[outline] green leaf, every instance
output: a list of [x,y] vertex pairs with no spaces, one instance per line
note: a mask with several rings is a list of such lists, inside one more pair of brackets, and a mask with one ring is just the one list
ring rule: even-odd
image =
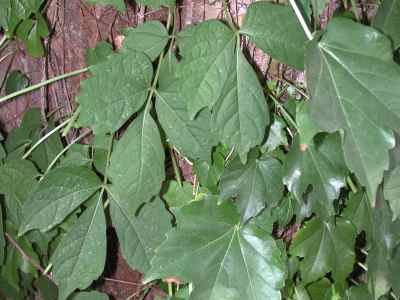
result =
[[39,186],[31,196],[30,201],[25,203],[22,209],[22,214],[23,218],[19,234],[21,235],[30,230],[35,229],[39,229],[43,232],[49,230],[54,226],[58,224],[76,208],[99,189],[101,182],[94,172],[84,167],[65,167],[63,168],[58,168],[52,171],[41,181]]
[[38,176],[38,172],[32,163],[26,160],[11,160],[8,161],[0,167],[0,193],[5,195],[5,202],[7,219],[17,226],[18,226],[22,220],[22,207],[24,203],[31,200],[30,195],[37,185],[36,177]]
[[279,119],[275,119],[271,126],[270,125],[269,134],[267,140],[262,147],[263,152],[271,152],[275,150],[277,148],[282,145],[288,145],[288,142],[285,131],[286,126],[283,121]]
[[336,219],[336,225],[332,222],[324,222],[316,218],[308,222],[296,235],[290,249],[290,254],[305,258],[300,263],[301,276],[304,283],[312,282],[323,277],[326,273],[331,272],[336,283],[340,285],[344,285],[345,280],[352,270],[355,259],[354,247],[356,235],[355,227],[348,221],[340,219]]
[[227,203],[217,206],[215,201],[200,201],[184,207],[179,211],[177,228],[170,231],[166,240],[156,252],[156,256],[152,261],[153,268],[147,273],[146,282],[159,278],[164,278],[168,276],[176,276],[184,280],[193,282],[194,289],[190,297],[191,300],[213,300],[230,299],[234,300],[245,299],[253,300],[260,299],[281,299],[279,289],[283,287],[285,272],[285,264],[280,252],[271,236],[259,228],[250,224],[243,227],[239,225],[239,218],[232,203]]
[[245,22],[240,30],[241,33],[249,36],[251,41],[273,58],[301,70],[304,68],[304,50],[306,39],[305,35],[292,9],[288,6],[280,5],[265,1],[260,1],[250,5],[247,11]]
[[390,274],[390,282],[395,294],[396,294],[398,298],[400,295],[400,277],[398,276],[400,271],[400,248],[398,245],[396,250],[394,254],[392,257],[392,262],[390,266],[391,273]]
[[357,300],[361,299],[366,300],[376,300],[370,294],[366,285],[365,284],[358,286],[354,286],[347,290],[346,291],[344,299],[347,300]]
[[310,43],[306,56],[307,65],[306,69],[308,86],[312,96],[311,105],[311,115],[315,120],[321,130],[331,132],[343,129],[343,148],[347,166],[356,174],[359,180],[366,188],[370,199],[374,204],[377,186],[381,182],[384,170],[388,169],[389,160],[387,151],[394,147],[394,136],[387,128],[397,129],[400,122],[400,67],[393,62],[390,41],[374,29],[364,26],[346,18],[335,18],[328,25],[325,33],[320,40]]
[[6,94],[10,94],[25,88],[29,85],[29,80],[26,76],[26,75],[19,71],[10,71],[12,72],[8,73],[7,78],[5,85]]
[[86,210],[78,220],[74,227],[64,236],[51,259],[53,266],[53,276],[59,288],[59,299],[64,300],[77,288],[82,289],[87,288],[93,280],[97,279],[102,273],[104,268],[106,256],[106,228],[105,217],[102,204],[102,199],[99,198],[97,205],[91,207]]
[[311,0],[311,2],[313,10],[314,16],[319,17],[324,10],[325,10],[327,6],[330,2],[329,0]]
[[333,298],[332,291],[332,285],[330,281],[326,278],[324,278],[320,280],[311,284],[307,287],[308,292],[310,296],[310,299],[315,300],[336,300],[336,298]]
[[97,43],[95,48],[89,48],[87,49],[85,59],[86,57],[86,63],[89,65],[93,65],[104,62],[105,61],[114,53],[112,44],[109,43],[105,41],[100,41],[102,42]]
[[176,5],[176,1],[174,0],[137,0],[138,3],[142,5],[149,6],[154,9],[157,9],[161,7],[162,6],[169,7],[173,7]]
[[393,42],[393,45],[395,49],[400,47],[400,33],[398,29],[400,28],[400,0],[384,0],[380,6],[376,15],[373,21],[373,26],[381,31],[385,34],[390,37]]
[[111,204],[111,215],[119,240],[123,256],[131,268],[144,272],[148,271],[151,267],[150,262],[154,255],[155,248],[159,246],[165,238],[165,234],[171,227],[171,219],[161,199],[156,198],[151,202],[146,204],[140,209],[138,213],[129,206],[129,204],[113,196]]
[[282,164],[276,159],[267,155],[259,157],[251,157],[244,166],[238,158],[227,167],[221,177],[220,185],[221,199],[228,199],[231,197],[238,197],[237,202],[243,222],[256,215],[267,205],[272,206],[276,205],[283,195],[282,170]]
[[237,48],[236,57],[236,62],[232,63],[231,67],[229,71],[230,76],[228,77],[220,97],[216,103],[213,113],[213,125],[217,128],[221,141],[225,144],[231,147],[235,146],[243,162],[245,162],[248,151],[255,146],[260,145],[264,140],[266,128],[269,122],[269,114],[264,94],[256,74],[246,59],[241,51]]
[[122,32],[126,35],[123,44],[123,49],[127,51],[136,51],[143,52],[153,61],[159,56],[164,49],[169,39],[169,35],[166,29],[162,23],[158,21],[148,21],[134,28],[127,28]]
[[384,195],[386,200],[388,201],[393,213],[393,220],[399,217],[400,213],[400,165],[390,172],[386,179],[384,183]]
[[178,34],[177,41],[182,59],[177,68],[176,73],[177,78],[181,81],[180,90],[182,99],[186,99],[189,117],[193,119],[202,108],[207,107],[211,109],[220,97],[225,84],[231,76],[232,67],[236,59],[235,54],[236,37],[234,33],[231,29],[221,22],[216,20],[209,20],[197,25],[189,26]]
[[331,135],[318,135],[306,149],[300,149],[299,138],[295,138],[291,151],[290,151],[284,164],[284,176],[283,180],[289,191],[293,193],[298,200],[302,203],[303,195],[311,184],[313,189],[309,195],[309,199],[313,211],[318,213],[323,219],[335,214],[333,201],[339,197],[340,189],[346,185],[345,179],[347,172],[341,152],[339,134]]
[[107,294],[101,293],[97,291],[91,291],[89,292],[80,292],[73,294],[71,300],[108,300],[109,298]]
[[365,231],[368,242],[373,237],[374,223],[374,217],[373,212],[370,201],[367,196],[365,192],[360,192],[356,194],[350,194],[347,202],[347,206],[344,210],[342,216],[353,223],[357,229],[357,232]]
[[165,156],[163,148],[161,143],[159,131],[157,125],[146,108],[133,122],[126,131],[120,141],[117,142],[112,153],[109,171],[109,176],[112,182],[111,189],[118,199],[128,204],[130,208],[135,209],[144,202],[149,200],[160,191],[161,185],[165,178],[164,162]]
[[294,295],[293,299],[296,300],[311,300],[311,299],[306,289],[302,286],[297,286],[295,287],[294,288]]
[[68,151],[65,156],[64,156],[60,162],[59,167],[76,166],[84,166],[88,167],[92,164],[92,160],[89,156],[89,147],[86,145],[78,144],[74,144]]
[[118,9],[121,12],[126,10],[126,6],[125,5],[124,0],[86,0],[87,2],[92,4],[107,5],[111,5]]
[[151,63],[145,54],[137,52],[129,52],[131,53],[116,54],[102,63],[90,66],[90,71],[94,75],[82,82],[81,87],[81,91],[78,97],[80,107],[79,126],[90,126],[96,135],[105,133],[114,132],[120,128],[130,117],[142,107],[147,97],[153,73]]
[[0,207],[0,265],[3,265],[4,260],[5,256],[5,252],[6,242],[4,235],[3,217],[3,214],[1,206]]
[[34,284],[40,295],[41,299],[46,300],[52,300],[57,299],[58,293],[58,289],[56,285],[45,276],[40,276],[35,282]]
[[188,205],[194,198],[193,191],[193,187],[190,183],[183,181],[181,187],[178,182],[174,181],[169,181],[167,190],[166,191],[163,195],[163,199],[165,200],[170,208],[179,208]]

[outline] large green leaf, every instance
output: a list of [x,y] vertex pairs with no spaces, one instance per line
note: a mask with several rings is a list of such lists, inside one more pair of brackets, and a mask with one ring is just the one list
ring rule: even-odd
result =
[[275,206],[281,198],[283,194],[282,171],[282,164],[276,159],[267,155],[264,155],[259,158],[252,156],[244,166],[239,159],[235,159],[225,170],[221,177],[220,185],[221,199],[228,199],[231,197],[238,197],[237,201],[243,222],[245,222],[250,218],[258,214],[266,205]]
[[340,146],[340,138],[338,134],[332,135],[320,135],[316,136],[311,144],[303,152],[300,148],[299,138],[296,137],[284,165],[285,170],[284,181],[288,188],[295,196],[301,202],[304,194],[311,184],[313,188],[309,196],[313,211],[318,213],[321,217],[326,218],[335,214],[333,201],[339,197],[340,189],[345,186],[345,178],[347,171]]
[[38,176],[38,172],[32,163],[26,160],[10,160],[0,167],[0,193],[5,195],[5,199],[7,219],[18,227],[22,219],[22,207],[24,203],[31,200],[29,196],[36,187],[37,183],[36,177]]
[[126,8],[124,1],[125,0],[85,0],[88,2],[92,4],[109,5],[111,5],[118,9],[120,11],[124,11]]
[[66,216],[67,216],[83,202],[91,196],[95,191],[99,189],[101,182],[95,173],[89,169],[84,167],[61,167],[52,171],[43,179],[38,187],[31,196],[31,200],[25,202],[22,209],[22,214],[23,218],[19,234],[23,234],[28,231],[34,229],[39,229],[44,232],[63,221]]
[[147,97],[151,82],[153,72],[151,62],[145,54],[138,52],[132,51],[114,55],[103,62],[89,67],[93,75],[81,83],[81,91],[78,97],[80,105],[80,110],[79,125],[91,127],[95,134],[99,134],[113,132],[117,130],[136,112],[142,107]]
[[97,204],[89,208],[85,211],[71,230],[64,236],[51,259],[53,266],[53,276],[58,286],[59,292],[59,299],[63,300],[67,298],[76,288],[83,289],[89,286],[93,280],[97,279],[103,271],[106,257],[106,228],[105,217],[102,204],[102,199],[99,198]]
[[129,204],[132,209],[135,209],[144,202],[150,200],[150,198],[158,193],[161,187],[161,184],[165,177],[164,162],[165,157],[163,148],[161,143],[159,131],[157,125],[150,114],[147,107],[134,121],[126,131],[120,141],[117,142],[111,157],[109,172],[110,179],[112,180],[112,190],[116,197]]
[[389,203],[393,213],[393,218],[395,219],[399,217],[400,213],[400,166],[398,166],[390,172],[384,183],[384,194],[385,198]]
[[125,202],[113,197],[111,205],[111,217],[117,233],[123,256],[131,268],[138,270],[145,273],[150,269],[150,262],[154,255],[155,248],[159,246],[164,239],[167,232],[171,227],[171,220],[167,211],[161,199],[156,198],[151,202],[146,204],[140,209],[138,214]]
[[400,47],[400,30],[399,32],[400,24],[400,0],[384,0],[380,6],[378,11],[373,21],[373,26],[380,30],[387,35],[392,39],[394,48]]
[[292,9],[288,6],[273,3],[266,1],[259,1],[250,5],[247,11],[245,22],[240,30],[241,33],[248,35],[253,42],[270,56],[284,63],[299,69],[304,69],[304,49],[306,37]]
[[323,277],[326,273],[331,272],[334,279],[338,285],[344,285],[345,280],[352,270],[355,259],[354,247],[356,235],[356,231],[353,225],[348,221],[340,219],[336,220],[336,225],[332,222],[324,222],[316,218],[308,222],[296,235],[290,249],[290,254],[305,258],[300,263],[300,267],[302,280],[306,283],[311,282]]
[[156,252],[156,256],[152,261],[153,268],[148,272],[145,281],[174,276],[193,282],[194,288],[189,300],[217,300],[226,299],[235,300],[282,299],[279,290],[283,285],[285,274],[285,266],[282,256],[273,239],[269,234],[253,224],[249,224],[243,227],[239,224],[239,218],[232,203],[227,203],[217,206],[215,200],[211,199],[207,201],[195,202],[182,208],[177,215],[178,228],[173,230],[167,235],[167,239]]
[[229,76],[222,90],[221,96],[216,103],[213,113],[213,124],[216,128],[222,142],[230,147],[235,146],[237,151],[241,157],[242,161],[245,161],[247,153],[252,147],[259,145],[263,142],[266,128],[269,122],[269,116],[265,98],[260,84],[256,74],[253,69],[247,61],[240,49],[237,49],[236,56],[236,60],[231,66],[229,70]]
[[156,59],[164,49],[169,39],[169,35],[166,29],[162,23],[158,21],[148,21],[134,28],[128,28],[123,31],[126,36],[123,43],[123,49],[129,51],[135,51],[144,52],[152,61]]
[[181,82],[180,90],[182,98],[187,100],[188,114],[192,120],[200,109],[208,106],[210,110],[220,97],[224,86],[230,76],[235,60],[235,53],[236,37],[233,31],[227,26],[221,22],[216,20],[209,20],[198,25],[190,26],[178,34],[177,41],[182,59],[177,70],[176,76]]
[[400,67],[393,62],[391,45],[390,40],[372,28],[364,26],[346,18],[335,18],[328,25],[325,33],[320,40],[316,40],[310,44],[307,50],[306,61],[307,82],[311,93],[311,115],[317,122],[321,130],[332,132],[342,129],[344,131],[343,138],[343,147],[347,166],[356,174],[362,185],[366,187],[370,199],[374,202],[377,188],[382,179],[383,173],[388,167],[389,161],[387,151],[394,146],[394,138],[392,132],[386,128],[398,129],[400,122]]

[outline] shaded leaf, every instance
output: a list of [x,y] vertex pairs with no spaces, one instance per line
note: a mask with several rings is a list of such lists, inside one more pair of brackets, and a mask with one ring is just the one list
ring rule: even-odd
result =
[[39,229],[44,232],[63,221],[70,213],[99,189],[101,182],[94,172],[84,167],[66,167],[62,168],[58,168],[52,171],[41,181],[39,186],[31,196],[30,201],[26,202],[22,209],[22,214],[23,218],[19,233],[21,235],[32,229]]
[[86,210],[78,220],[74,227],[62,239],[51,259],[53,266],[53,276],[59,288],[59,299],[63,300],[67,298],[76,288],[83,289],[89,286],[93,280],[97,279],[103,271],[106,257],[106,226],[104,213],[101,199],[99,198],[97,205],[91,207]]
[[393,45],[395,49],[400,47],[400,34],[399,30],[400,26],[400,0],[384,0],[379,7],[378,11],[373,21],[373,26],[381,31],[392,39]]
[[264,151],[271,152],[275,150],[277,148],[282,145],[286,145],[289,143],[288,142],[285,131],[286,125],[279,119],[275,119],[271,126],[270,127],[269,134],[267,140],[262,147],[263,152]]
[[370,199],[374,204],[377,186],[381,182],[384,170],[388,169],[389,160],[387,151],[394,147],[394,136],[387,128],[397,129],[400,122],[400,67],[393,62],[390,40],[373,29],[354,22],[346,18],[334,18],[328,25],[325,33],[319,41],[312,42],[308,47],[306,57],[307,64],[306,71],[308,75],[307,80],[312,98],[310,102],[311,115],[321,130],[331,132],[344,130],[343,139],[343,148],[347,166],[356,174],[359,180],[366,188]]
[[137,52],[128,52],[130,53],[115,54],[109,59],[99,64],[93,65],[89,67],[93,76],[83,81],[81,85],[81,89],[78,99],[80,106],[80,115],[78,121],[80,126],[87,126],[92,128],[95,134],[102,134],[116,131],[126,122],[131,115],[139,110],[143,105],[147,97],[148,91],[152,77],[152,66],[150,61],[145,54]]
[[272,237],[266,232],[251,224],[243,227],[239,225],[239,217],[231,203],[227,203],[217,206],[215,200],[195,202],[181,209],[178,217],[179,225],[169,233],[166,240],[156,252],[156,256],[152,261],[153,268],[148,272],[145,281],[174,276],[194,283],[194,289],[190,297],[191,300],[250,299],[281,299],[279,290],[283,285],[285,274],[285,265],[280,251],[277,247]]
[[86,57],[85,55],[87,65],[93,65],[104,62],[105,61],[113,54],[113,47],[110,43],[103,41],[97,43],[95,48],[88,48],[86,52]]
[[389,203],[390,206],[393,213],[393,219],[395,219],[399,217],[400,213],[400,166],[398,166],[390,172],[386,179],[384,183],[384,194],[385,198]]
[[250,40],[269,55],[281,62],[301,70],[304,68],[304,49],[306,37],[293,11],[290,7],[265,1],[260,1],[250,5],[247,11],[246,18],[240,32],[250,37]]
[[12,71],[8,73],[7,78],[5,85],[6,94],[10,94],[25,88],[29,85],[29,80],[26,76],[26,75],[19,71]]
[[172,208],[179,208],[189,204],[192,201],[194,197],[193,192],[193,186],[189,183],[185,181],[183,182],[181,187],[178,182],[174,181],[169,181],[167,190],[166,191],[163,195],[163,199],[167,202],[169,207]]

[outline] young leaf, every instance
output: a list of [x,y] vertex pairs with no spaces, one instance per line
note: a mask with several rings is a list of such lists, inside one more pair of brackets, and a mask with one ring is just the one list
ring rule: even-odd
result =
[[381,31],[385,34],[390,37],[393,42],[394,49],[400,48],[400,34],[399,30],[400,26],[400,0],[384,0],[381,4],[375,17],[373,21],[373,26]]
[[22,211],[22,223],[20,227],[19,236],[32,229],[39,229],[43,232],[49,230],[54,226],[58,224],[76,208],[99,189],[101,182],[94,172],[84,167],[61,167],[52,171],[43,179],[38,187],[31,196],[30,201],[25,202]]
[[5,85],[6,94],[10,94],[25,88],[29,85],[29,80],[26,76],[26,75],[19,71],[10,71],[12,72],[8,73],[7,78]]
[[153,61],[157,58],[164,49],[169,39],[169,35],[166,29],[162,23],[158,21],[148,21],[134,28],[126,28],[123,32],[126,36],[123,43],[123,49],[129,52],[132,51],[136,51],[143,52]]
[[264,138],[266,128],[269,122],[269,116],[265,98],[260,84],[256,74],[253,69],[247,61],[240,49],[236,50],[236,62],[232,63],[231,67],[229,71],[230,76],[228,77],[220,97],[216,103],[212,115],[213,122],[221,138],[221,142],[231,147],[235,146],[237,151],[241,157],[242,161],[246,162],[246,156],[249,150],[255,146],[260,145]]
[[165,235],[171,227],[171,219],[161,199],[157,198],[141,207],[138,213],[130,207],[128,202],[112,197],[111,208],[111,217],[117,233],[123,256],[131,268],[136,269],[142,272],[147,272],[151,267],[150,262],[154,255],[155,248],[159,246],[165,238]]
[[286,185],[299,201],[302,201],[303,195],[307,190],[308,186],[312,185],[313,189],[309,197],[313,211],[318,213],[324,219],[335,214],[333,201],[339,197],[340,189],[345,186],[345,179],[347,172],[341,151],[339,134],[323,135],[317,136],[311,144],[303,152],[300,148],[299,139],[300,138],[296,137],[284,165],[284,176],[283,180]]
[[245,22],[240,30],[241,33],[249,36],[251,41],[273,58],[301,70],[304,68],[304,50],[306,37],[293,11],[290,7],[265,1],[260,1],[250,5],[247,11]]
[[193,119],[202,108],[207,107],[211,109],[220,97],[222,89],[230,76],[235,59],[235,53],[236,37],[234,33],[231,29],[221,22],[216,20],[210,20],[197,25],[191,26],[182,31],[178,34],[177,41],[182,59],[177,70],[177,76],[181,82],[180,90],[182,99],[186,99],[189,118]]
[[273,206],[277,204],[283,194],[282,171],[282,164],[276,159],[267,155],[264,155],[259,158],[255,157],[251,157],[244,166],[238,158],[227,167],[221,177],[220,185],[221,199],[227,199],[231,197],[238,197],[238,205],[241,216],[243,222],[256,215],[264,208],[266,204]]
[[344,285],[345,280],[352,270],[355,259],[354,247],[356,235],[355,227],[348,221],[340,219],[336,220],[336,225],[332,222],[324,222],[318,219],[312,219],[297,233],[290,249],[290,254],[305,258],[300,263],[301,276],[304,283],[312,282],[323,277],[326,273],[331,272],[335,282],[339,285]]
[[111,5],[118,9],[118,11],[120,11],[121,12],[126,10],[126,6],[125,5],[124,0],[85,0],[89,3],[94,4],[107,5]]
[[384,183],[384,195],[386,200],[388,201],[393,213],[393,219],[395,219],[399,217],[400,213],[400,165],[390,172],[390,173]]
[[147,107],[134,121],[126,131],[120,141],[117,142],[111,157],[109,172],[109,176],[113,183],[111,187],[113,194],[117,196],[122,201],[128,204],[129,208],[135,210],[144,202],[149,200],[160,191],[161,184],[165,177],[164,163],[165,157],[158,128]]
[[136,112],[142,107],[147,97],[153,72],[151,63],[145,54],[137,52],[128,52],[114,55],[102,63],[90,66],[90,71],[94,75],[82,82],[81,87],[81,91],[78,97],[80,108],[79,125],[91,127],[95,134],[102,134],[116,131]]
[[167,239],[156,252],[156,256],[152,261],[152,269],[146,274],[145,282],[164,277],[174,276],[194,283],[194,289],[190,297],[191,300],[250,299],[248,300],[265,299],[277,300],[281,298],[279,290],[283,285],[285,274],[285,265],[280,251],[277,247],[272,237],[266,232],[251,224],[242,227],[239,222],[239,218],[232,203],[227,203],[217,206],[214,200],[195,202],[181,209],[178,214],[178,228],[173,230],[167,235]]
[[344,130],[343,141],[344,153],[347,165],[357,176],[360,181],[366,188],[370,199],[374,204],[377,186],[381,182],[384,170],[388,168],[389,161],[387,151],[394,147],[394,138],[392,134],[387,128],[399,129],[400,120],[400,67],[393,62],[390,40],[373,29],[354,22],[346,18],[335,18],[328,25],[325,33],[320,40],[310,43],[306,54],[307,68],[307,81],[312,96],[311,107],[311,115],[316,121],[321,130],[331,132]]
[[97,204],[87,209],[78,220],[72,229],[64,236],[51,259],[54,266],[53,271],[53,276],[59,288],[59,300],[65,300],[76,288],[83,289],[89,286],[93,280],[97,279],[103,271],[106,257],[106,226],[104,213],[101,199],[99,199]]

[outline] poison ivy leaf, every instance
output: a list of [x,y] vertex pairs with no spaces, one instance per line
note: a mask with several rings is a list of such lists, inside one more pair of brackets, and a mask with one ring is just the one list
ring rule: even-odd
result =
[[116,230],[122,251],[123,256],[131,268],[136,269],[142,272],[147,272],[151,267],[150,262],[154,255],[155,248],[159,246],[165,238],[165,234],[171,227],[171,219],[161,199],[156,198],[151,202],[146,204],[137,212],[128,205],[130,204],[113,196],[111,206],[111,217]]
[[51,259],[53,266],[53,276],[59,288],[59,299],[64,300],[77,288],[82,289],[87,288],[93,280],[97,279],[102,273],[104,268],[106,256],[106,226],[104,213],[101,198],[99,198],[97,205],[91,207],[86,210],[78,220],[74,227],[64,236]]
[[244,166],[238,158],[234,160],[225,170],[221,177],[220,185],[221,199],[227,199],[231,197],[238,197],[237,201],[242,220],[244,222],[256,215],[264,208],[266,204],[272,206],[276,205],[283,195],[283,184],[281,180],[282,176],[282,165],[278,160],[265,154],[258,158],[252,154],[247,163]]
[[91,48],[87,49],[86,56],[85,55],[86,61],[87,65],[94,65],[106,61],[108,57],[112,55],[114,53],[112,44],[109,43],[104,41],[100,41],[102,42],[97,43],[95,48]]
[[345,280],[352,270],[355,259],[354,247],[356,235],[355,227],[348,221],[340,219],[336,219],[336,225],[332,222],[324,222],[316,218],[308,222],[296,235],[290,249],[290,254],[305,258],[300,263],[301,276],[304,283],[312,282],[323,277],[326,273],[331,272],[335,282],[339,285],[344,285]]
[[306,37],[292,9],[288,6],[280,5],[265,1],[260,1],[251,4],[247,11],[246,18],[240,32],[249,36],[251,41],[273,58],[301,70],[304,68],[304,50]]
[[386,200],[388,201],[393,213],[393,219],[395,219],[399,217],[400,213],[400,165],[390,172],[390,173],[387,177],[384,183],[384,195]]
[[275,150],[278,147],[282,145],[286,145],[289,143],[288,142],[285,131],[286,126],[283,121],[279,119],[275,119],[270,128],[269,133],[267,140],[262,147],[263,152],[271,152]]
[[347,206],[343,212],[343,218],[347,219],[353,223],[357,229],[358,234],[359,233],[364,230],[366,234],[367,240],[370,242],[373,236],[374,224],[374,220],[373,211],[371,205],[366,193],[360,192],[356,194],[350,194],[347,202]]
[[299,138],[295,136],[295,140],[284,164],[284,182],[288,188],[301,203],[304,194],[309,186],[312,185],[313,189],[309,195],[309,199],[313,211],[318,213],[323,219],[335,214],[333,201],[339,197],[340,189],[345,186],[345,178],[347,171],[341,151],[339,135],[336,134],[332,135],[319,135],[313,141],[303,152],[300,148]]
[[388,168],[389,161],[387,151],[394,147],[394,138],[392,134],[387,128],[397,129],[400,122],[400,67],[393,62],[390,41],[374,29],[364,26],[346,18],[335,18],[328,25],[325,33],[320,40],[310,43],[306,57],[307,64],[306,71],[308,75],[307,79],[312,98],[311,105],[311,115],[315,120],[321,130],[331,132],[344,130],[343,139],[343,148],[347,166],[355,173],[360,181],[366,188],[370,199],[374,204],[377,186],[381,182],[384,170]]
[[137,0],[137,1],[139,4],[152,7],[153,9],[157,9],[162,6],[170,7],[174,7],[176,5],[176,1],[174,0]]
[[32,229],[39,229],[43,232],[50,229],[64,220],[70,213],[99,189],[101,182],[94,172],[87,168],[83,167],[65,167],[63,168],[58,168],[52,171],[41,181],[39,186],[31,196],[30,201],[24,203],[22,210],[22,222],[19,234],[21,235]]
[[194,289],[190,296],[191,300],[207,299],[212,300],[229,299],[233,300],[246,299],[252,300],[259,299],[281,299],[279,289],[283,287],[285,274],[285,264],[280,252],[271,236],[266,232],[251,224],[244,226],[239,225],[239,218],[233,205],[227,202],[219,206],[213,200],[195,202],[179,210],[177,229],[171,230],[166,239],[157,251],[152,263],[152,268],[147,274],[145,281],[148,282],[155,279],[176,276],[184,280],[193,282]]
[[380,6],[376,15],[373,21],[373,26],[381,31],[392,39],[393,45],[395,49],[400,47],[400,33],[398,29],[400,28],[400,0],[384,0]]
[[245,162],[248,151],[255,146],[260,145],[264,139],[265,134],[265,130],[269,122],[269,116],[265,98],[256,74],[240,50],[236,51],[236,62],[232,63],[229,72],[230,75],[222,90],[222,94],[216,103],[213,113],[213,124],[216,128],[222,142],[230,147],[234,146],[241,157],[241,161]]
[[181,82],[180,88],[181,98],[186,99],[189,118],[193,119],[202,108],[207,107],[211,109],[220,97],[225,84],[231,76],[232,67],[235,63],[235,53],[236,37],[234,32],[227,26],[221,22],[216,20],[209,20],[198,25],[190,26],[178,34],[177,41],[182,59],[177,70],[177,77]]
[[30,201],[29,196],[34,189],[35,191],[37,184],[36,177],[38,176],[38,172],[32,163],[26,160],[12,160],[8,161],[0,167],[0,193],[5,195],[6,214],[8,220],[18,227],[22,219],[22,206],[26,201]]
[[152,61],[156,59],[161,53],[164,49],[169,39],[169,35],[166,29],[162,23],[158,21],[148,21],[134,28],[126,28],[123,32],[126,36],[123,43],[123,49],[127,51],[135,51],[144,52]]
[[10,71],[12,72],[8,73],[7,79],[5,85],[6,94],[10,94],[25,88],[29,85],[29,80],[26,76],[26,75],[19,71]]
[[80,108],[79,125],[91,127],[96,135],[112,132],[117,130],[136,112],[142,107],[147,97],[148,91],[152,77],[152,66],[150,61],[145,54],[137,52],[122,53],[116,54],[102,63],[94,65],[89,67],[93,75],[81,83],[81,91],[78,97]]
[[190,183],[183,181],[181,187],[178,182],[174,181],[169,181],[167,190],[166,191],[162,196],[168,204],[169,208],[179,208],[188,205],[194,198],[193,191],[193,187]]
[[92,291],[88,292],[80,292],[76,293],[72,296],[71,300],[108,300],[109,298],[106,294],[98,292],[99,291]]
[[126,10],[126,6],[125,5],[124,0],[88,0],[86,1],[92,4],[109,5],[111,5],[118,9],[120,11],[124,11]]
[[165,157],[157,125],[146,108],[134,121],[126,131],[121,139],[115,146],[111,158],[109,172],[109,176],[113,184],[111,187],[114,194],[131,208],[135,211],[139,205],[148,200],[159,192],[162,183],[165,177],[164,162]]

